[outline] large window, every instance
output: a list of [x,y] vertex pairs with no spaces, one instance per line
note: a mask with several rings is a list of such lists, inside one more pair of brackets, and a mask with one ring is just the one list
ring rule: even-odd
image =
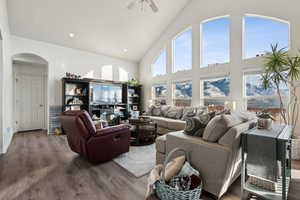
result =
[[166,104],[167,96],[167,85],[165,84],[162,84],[158,85],[154,85],[152,88],[152,99],[153,99],[155,104]]
[[221,19],[217,19],[206,22],[202,24],[202,67],[205,67],[212,64],[227,63],[230,61],[230,19],[228,18],[219,18]]
[[202,95],[201,99],[203,100],[203,105],[208,106],[210,110],[223,110],[225,101],[227,100],[230,94],[230,81],[229,77],[221,77],[223,78],[218,78],[202,80],[201,82],[202,86]]
[[154,76],[165,75],[166,73],[166,64],[167,54],[166,49],[164,49],[159,56],[155,61],[152,66],[152,75]]
[[[266,110],[271,113],[276,117],[278,122],[281,122],[280,111],[280,101],[276,91],[276,88],[270,88],[266,90],[265,91],[262,85],[261,74],[257,74],[251,73],[253,74],[246,74],[244,77],[245,92],[245,96],[247,101],[247,109],[256,113],[263,111],[261,110]],[[289,90],[287,86],[283,84],[281,85],[280,86],[281,94],[283,94],[284,103],[285,109],[287,106],[288,98],[289,94]]]
[[192,94],[192,81],[180,81],[182,82],[177,82],[173,83],[173,102],[175,106],[191,106]]
[[289,24],[275,20],[264,18],[255,17],[247,16],[244,20],[244,25],[245,33],[244,40],[245,44],[244,49],[244,58],[250,58],[255,57],[263,55],[271,50],[270,45],[273,44],[273,45],[278,44],[280,48],[289,48]]
[[190,29],[182,33],[173,40],[173,65],[173,70],[174,72],[187,70],[191,70],[192,68],[192,29]]

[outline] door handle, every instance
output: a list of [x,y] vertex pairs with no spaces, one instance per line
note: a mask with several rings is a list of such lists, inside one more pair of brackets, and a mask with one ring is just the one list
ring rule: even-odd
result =
[[41,104],[40,103],[40,107],[43,107],[45,105]]

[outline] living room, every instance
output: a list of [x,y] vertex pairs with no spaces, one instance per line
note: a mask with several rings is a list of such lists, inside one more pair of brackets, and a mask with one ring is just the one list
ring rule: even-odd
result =
[[[300,26],[298,9],[299,1],[270,0],[237,2],[233,0],[215,1],[179,0],[175,3],[170,0],[117,0],[109,1],[97,0],[73,2],[69,0],[37,1],[0,0],[0,114],[0,199],[146,199],[181,199],[206,199],[300,199],[300,121],[299,117],[300,71]],[[179,191],[170,189],[172,182],[184,171],[187,162],[202,182],[193,190]],[[181,162],[181,167],[172,171],[172,161],[166,168],[169,181],[161,182],[161,177],[152,178],[157,172],[160,176],[163,165],[172,160],[177,164]],[[183,162],[178,153],[171,155],[174,149],[185,153]],[[279,184],[282,189],[276,193]]]

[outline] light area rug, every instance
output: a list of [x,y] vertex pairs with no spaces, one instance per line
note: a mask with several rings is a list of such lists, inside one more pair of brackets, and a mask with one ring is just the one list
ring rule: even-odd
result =
[[134,147],[136,146],[131,146],[129,152],[121,155],[114,159],[112,160],[115,162],[119,165],[138,178],[143,176],[147,174],[155,167],[156,161],[156,155],[155,144],[151,144],[153,145],[144,146],[140,146]]

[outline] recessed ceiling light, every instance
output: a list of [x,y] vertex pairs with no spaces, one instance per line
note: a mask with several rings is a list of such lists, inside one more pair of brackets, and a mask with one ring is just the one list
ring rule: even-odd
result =
[[125,49],[122,50],[126,53],[127,51],[128,53],[128,49],[125,48]]
[[69,37],[73,38],[74,36],[75,38],[75,34],[73,33],[69,33]]

